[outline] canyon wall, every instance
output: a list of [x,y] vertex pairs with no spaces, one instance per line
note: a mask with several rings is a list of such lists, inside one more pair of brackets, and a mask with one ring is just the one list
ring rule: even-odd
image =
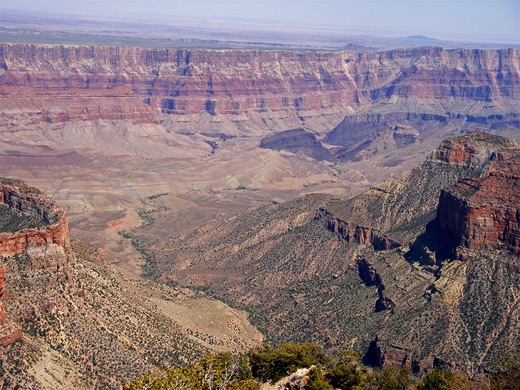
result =
[[372,245],[375,250],[389,250],[401,246],[401,243],[391,238],[386,236],[377,230],[371,227],[363,226],[337,218],[332,214],[323,208],[320,208],[316,214],[315,219],[326,221],[327,229],[338,234],[341,238],[347,242],[352,242],[365,245]]
[[[520,150],[517,150],[518,155],[505,160],[495,162],[491,165],[489,176],[481,178],[465,179],[460,181],[455,185],[444,189],[441,194],[434,228],[442,233],[454,247],[460,245],[464,248],[471,250],[499,247],[503,246],[515,252],[520,253]],[[464,257],[461,251],[458,256]]]
[[38,215],[45,221],[46,225],[40,228],[23,229],[15,232],[0,232],[0,253],[2,257],[6,257],[15,255],[24,252],[29,245],[44,245],[55,244],[63,248],[65,254],[71,254],[70,242],[66,215],[58,210],[55,202],[48,198],[36,189],[27,186],[21,182],[14,181],[0,182],[0,203],[7,205],[9,209],[18,214],[22,215],[31,216]]
[[[10,256],[23,254],[23,260],[32,270],[51,269],[55,271],[56,280],[62,280],[66,278],[68,273],[67,255],[72,253],[69,236],[67,220],[65,214],[59,211],[56,204],[37,189],[27,186],[24,182],[3,178],[0,182],[0,207],[7,207],[7,212],[14,214],[20,219],[31,217],[39,217],[44,225],[40,227],[27,228],[12,232],[0,232],[0,255],[3,262],[9,261]],[[3,263],[0,267],[0,345],[8,345],[22,337],[21,328],[15,323],[9,322],[2,301],[7,273]],[[36,219],[30,218],[30,224]]]
[[[239,122],[250,120],[251,115],[268,116],[273,115],[298,121],[309,115],[336,115],[340,118],[381,102],[390,102],[397,108],[393,111],[451,114],[497,115],[517,112],[520,98],[520,52],[515,49],[493,51],[477,50],[446,51],[440,48],[399,49],[382,53],[341,52],[330,53],[265,50],[150,49],[126,47],[84,47],[17,44],[0,44],[0,103],[3,110],[0,120],[2,126],[15,126],[21,122],[57,122],[75,119],[123,119],[138,122],[157,122],[159,112],[181,115],[197,114],[226,115]],[[28,109],[23,119],[10,112],[16,107]]]

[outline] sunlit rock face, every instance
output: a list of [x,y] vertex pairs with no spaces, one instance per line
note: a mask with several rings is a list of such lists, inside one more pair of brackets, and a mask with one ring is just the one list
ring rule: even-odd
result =
[[[514,49],[493,51],[477,50],[448,51],[438,48],[401,49],[380,53],[365,53],[345,52],[327,53],[262,50],[151,49],[124,47],[81,47],[16,44],[2,44],[0,48],[0,75],[2,110],[0,123],[7,127],[22,120],[26,123],[59,123],[73,120],[122,119],[138,123],[157,122],[159,112],[180,115],[224,115],[235,120],[261,124],[261,119],[277,119],[287,121],[296,127],[306,118],[331,115],[344,116],[381,103],[393,105],[395,112],[455,118],[469,115],[468,120],[484,121],[491,116],[516,113],[520,96],[519,51]],[[23,119],[10,110],[15,108],[26,110]]]

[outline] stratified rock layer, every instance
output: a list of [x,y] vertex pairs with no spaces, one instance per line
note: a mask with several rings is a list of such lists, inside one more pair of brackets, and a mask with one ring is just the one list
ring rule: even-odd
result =
[[330,161],[335,159],[332,154],[318,142],[314,134],[307,132],[303,129],[291,129],[293,130],[284,131],[262,139],[260,144],[260,148],[276,150],[284,150],[295,153],[301,153],[317,160],[326,160]]
[[70,254],[71,250],[67,220],[65,214],[58,210],[56,203],[42,194],[41,192],[33,188],[27,186],[21,182],[9,180],[3,180],[0,184],[0,202],[6,205],[13,212],[21,215],[34,216],[39,216],[47,224],[40,228],[25,229],[11,233],[7,232],[0,233],[0,253],[2,257],[6,257],[18,254],[24,252],[29,245],[46,245],[55,244],[63,248],[65,254]]
[[[210,115],[223,114],[243,120],[240,115],[266,117],[293,118],[295,123],[305,116],[353,113],[378,102],[389,101],[398,106],[412,100],[416,109],[398,108],[402,112],[413,111],[423,116],[438,112],[439,102],[445,100],[447,105],[436,114],[466,115],[518,113],[517,105],[520,97],[519,51],[514,49],[493,51],[477,50],[448,51],[438,48],[401,49],[380,53],[363,53],[347,52],[327,53],[266,50],[149,49],[126,47],[84,47],[13,44],[1,44],[0,49],[0,96],[4,113],[0,119],[1,125],[10,126],[21,119],[8,111],[14,106],[27,108],[26,122],[59,122],[76,118],[81,120],[104,119],[125,119],[136,122],[156,121],[157,108],[163,112],[181,115],[206,113]],[[42,104],[33,104],[40,99]]]
[[338,234],[342,239],[348,242],[352,242],[364,245],[372,245],[375,250],[388,250],[402,246],[399,242],[381,233],[375,228],[363,226],[336,218],[324,208],[320,208],[316,214],[315,219],[321,219],[326,220],[328,229],[333,232]]
[[465,248],[472,250],[503,245],[516,252],[520,251],[520,149],[517,156],[501,161],[493,162],[488,177],[461,180],[457,184],[442,191],[440,198],[435,226],[451,242],[454,247],[461,245]]

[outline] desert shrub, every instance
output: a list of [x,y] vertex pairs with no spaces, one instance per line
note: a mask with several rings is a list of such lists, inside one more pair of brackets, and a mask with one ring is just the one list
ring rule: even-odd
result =
[[330,384],[335,388],[343,390],[357,389],[361,389],[366,380],[367,374],[366,367],[361,367],[357,365],[338,364],[327,373],[326,377]]
[[304,390],[328,390],[328,389],[332,390],[335,388],[329,384],[324,378],[320,367],[314,366],[309,372],[307,381],[304,387]]
[[367,383],[364,389],[379,390],[405,390],[413,388],[414,381],[409,368],[394,366],[385,368],[382,370],[371,375],[367,379]]
[[257,379],[263,382],[271,381],[275,382],[300,368],[307,368],[313,365],[325,366],[331,360],[323,352],[322,347],[315,344],[309,343],[296,344],[294,343],[287,343],[281,345],[279,349],[274,349],[266,345],[252,348],[249,352],[249,357],[253,376]]
[[502,362],[495,370],[492,375],[491,388],[494,390],[507,390],[520,389],[520,351],[518,351],[510,355],[506,356]]
[[162,368],[155,371],[123,386],[123,390],[139,390],[143,389],[152,390],[172,389],[181,390],[209,390],[213,389],[228,390],[259,390],[259,384],[253,380],[246,356],[234,355],[230,353],[221,353],[219,354],[209,354],[199,362],[188,366],[184,368]]
[[446,370],[435,369],[423,378],[423,380],[418,384],[417,389],[420,390],[449,390],[453,377],[453,372]]

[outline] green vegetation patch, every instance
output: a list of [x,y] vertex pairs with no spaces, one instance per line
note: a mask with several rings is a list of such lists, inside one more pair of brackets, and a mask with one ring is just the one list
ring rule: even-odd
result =
[[10,209],[7,205],[0,204],[0,233],[6,232],[9,233],[13,233],[23,229],[27,229],[40,228],[47,225],[44,219],[38,215],[39,216],[29,216],[16,213]]
[[217,389],[226,390],[243,389],[248,390],[259,389],[262,383],[274,383],[293,374],[299,369],[309,369],[291,377],[291,382],[283,388],[302,388],[306,390],[323,390],[328,389],[353,390],[478,390],[517,389],[519,373],[518,358],[510,358],[486,379],[480,382],[472,381],[465,376],[446,369],[432,369],[421,378],[413,375],[409,366],[394,366],[381,369],[374,369],[361,364],[361,358],[356,352],[349,350],[342,350],[334,355],[324,355],[321,345],[306,343],[302,344],[288,343],[276,349],[263,345],[252,348],[247,355],[232,355],[231,353],[209,354],[199,362],[182,368],[161,368],[136,380],[123,386],[124,390],[153,389],[197,389],[202,390]]

